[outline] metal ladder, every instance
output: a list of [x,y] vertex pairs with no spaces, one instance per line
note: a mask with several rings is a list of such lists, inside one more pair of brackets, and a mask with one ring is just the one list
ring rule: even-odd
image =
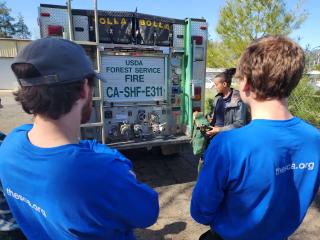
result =
[[[67,0],[67,7],[69,34],[69,40],[74,42],[80,45],[95,46],[96,48],[97,68],[96,72],[100,74],[101,70],[101,55],[99,46],[100,42],[99,36],[98,21],[97,0],[94,0],[94,7],[95,29],[95,36],[96,40],[95,42],[87,41],[74,41],[73,23],[71,5],[71,0]],[[100,121],[101,122],[97,122],[82,124],[81,127],[99,127],[101,131],[101,143],[105,144],[105,128],[104,113],[104,109],[103,102],[104,104],[103,93],[102,82],[100,78],[98,81],[98,95],[97,97],[93,97],[93,101],[97,101],[99,103]]]

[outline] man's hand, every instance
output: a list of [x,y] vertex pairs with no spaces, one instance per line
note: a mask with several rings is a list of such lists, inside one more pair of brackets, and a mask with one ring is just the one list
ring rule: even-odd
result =
[[215,135],[220,131],[220,127],[212,127],[212,129],[206,132],[206,135],[210,137]]

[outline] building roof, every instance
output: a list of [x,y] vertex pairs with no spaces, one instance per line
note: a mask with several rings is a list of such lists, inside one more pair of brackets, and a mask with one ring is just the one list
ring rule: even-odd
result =
[[310,71],[306,74],[311,75],[320,75],[320,71],[316,70],[311,70],[313,71]]
[[14,58],[21,49],[28,44],[33,40],[25,39],[7,38],[0,38],[0,58]]
[[33,40],[30,39],[25,39],[11,38],[0,38],[0,41],[22,41],[29,42]]
[[225,70],[225,68],[206,68],[206,72],[214,72],[215,73],[220,72],[224,72]]

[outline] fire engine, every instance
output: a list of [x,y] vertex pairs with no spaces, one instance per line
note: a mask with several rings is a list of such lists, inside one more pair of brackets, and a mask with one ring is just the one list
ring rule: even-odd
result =
[[74,41],[83,47],[92,60],[101,78],[96,87],[93,102],[94,110],[89,123],[82,125],[81,132],[83,138],[95,138],[112,147],[123,149],[159,146],[165,146],[189,142],[192,128],[192,112],[197,111],[203,111],[204,107],[206,52],[208,33],[208,25],[206,20],[190,18],[178,19],[135,12],[97,10],[97,4],[95,0],[93,10],[77,9],[71,9],[71,1],[67,1],[66,6],[44,4],[40,4],[38,19],[41,37],[49,36],[68,39]]

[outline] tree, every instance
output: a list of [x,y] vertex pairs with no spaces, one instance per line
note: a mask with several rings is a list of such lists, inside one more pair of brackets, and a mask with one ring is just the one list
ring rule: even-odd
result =
[[289,11],[286,6],[283,0],[226,0],[226,5],[221,9],[219,21],[216,30],[222,41],[223,42],[219,43],[223,45],[222,50],[227,49],[230,53],[227,52],[226,57],[226,61],[230,62],[230,64],[234,66],[243,51],[248,44],[255,39],[269,34],[276,35],[274,34],[287,35],[289,34],[294,30],[299,28],[304,20],[306,19],[307,15],[305,11],[300,12],[301,6],[301,2],[299,1],[296,6],[295,10]]
[[289,109],[292,114],[301,118],[311,123],[319,128],[320,126],[320,108],[319,95],[320,91],[318,91],[315,87],[310,84],[310,78],[305,75],[300,81],[296,88],[293,91],[288,100],[289,105]]
[[305,58],[306,56],[305,63],[306,61],[305,67],[305,71],[308,72],[314,70],[319,70],[320,72],[320,53],[319,46],[317,47],[311,48],[308,44],[305,50]]
[[10,17],[11,8],[10,10],[6,5],[6,2],[0,2],[0,37],[6,38],[11,37],[12,37],[15,31],[13,24],[14,19],[11,15]]
[[215,42],[211,40],[208,41],[207,50],[207,66],[209,67],[216,68],[223,67],[225,68],[230,67],[234,67],[230,61],[228,60],[233,57],[231,51],[225,47],[225,45],[221,42]]
[[19,13],[18,18],[18,22],[14,24],[15,33],[15,37],[17,38],[24,39],[30,39],[31,35],[31,34],[29,30],[24,21],[24,20],[23,16]]

